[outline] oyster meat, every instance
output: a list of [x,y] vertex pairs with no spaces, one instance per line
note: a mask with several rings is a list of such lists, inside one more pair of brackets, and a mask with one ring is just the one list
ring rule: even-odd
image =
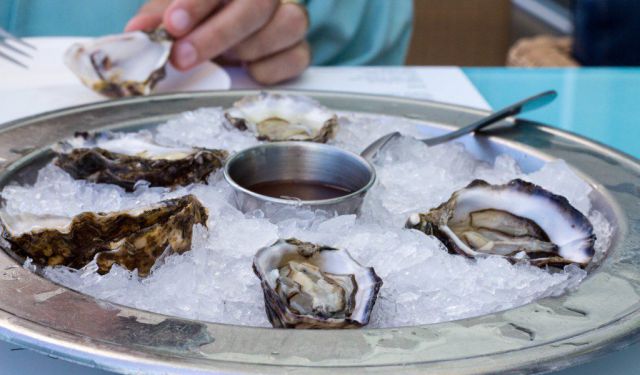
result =
[[334,136],[337,126],[337,115],[307,96],[289,95],[263,92],[258,95],[245,97],[235,103],[232,108],[228,109],[225,115],[232,125],[241,130],[248,130],[255,134],[259,140],[276,141],[310,141],[324,143]]
[[9,243],[14,253],[19,256],[32,258],[34,264],[45,266],[63,265],[78,269],[83,267],[95,258],[100,275],[109,272],[113,264],[118,264],[130,270],[137,269],[140,276],[147,276],[155,262],[166,250],[177,253],[181,253],[190,250],[193,226],[197,224],[206,225],[207,217],[206,208],[191,194],[179,198],[162,201],[150,206],[126,211],[107,213],[84,212],[71,218],[58,216],[44,216],[28,214],[10,215],[4,209],[0,210],[0,218],[3,228],[3,236]]
[[150,133],[144,133],[133,135],[104,132],[92,134],[78,133],[74,139],[60,143],[54,147],[57,157],[54,163],[76,179],[82,179],[97,183],[105,183],[118,185],[129,191],[133,191],[137,182],[143,180],[149,182],[151,186],[173,187],[186,185],[197,182],[205,182],[209,174],[221,168],[228,155],[227,151],[196,148],[172,148],[155,144]]
[[150,94],[157,82],[165,77],[165,67],[168,61],[173,42],[167,31],[161,28],[149,33],[138,31],[98,38],[85,43],[75,43],[65,52],[64,61],[68,68],[79,77],[84,84],[95,91],[109,97],[120,97]]
[[259,250],[254,259],[253,270],[260,279],[264,294],[266,312],[273,327],[280,328],[352,328],[361,327],[367,324],[382,281],[376,274],[373,268],[363,267],[352,258],[347,251],[318,245],[293,239],[280,240],[273,245]]
[[587,218],[570,204],[566,198],[552,193],[539,186],[516,178],[505,185],[491,185],[481,180],[475,180],[465,188],[454,193],[448,201],[427,213],[411,215],[407,223],[407,227],[416,229],[440,239],[450,252],[472,257],[486,256],[491,255],[504,257],[513,262],[525,261],[537,266],[562,266],[573,263],[583,267],[589,263],[594,254],[595,235],[591,224]]

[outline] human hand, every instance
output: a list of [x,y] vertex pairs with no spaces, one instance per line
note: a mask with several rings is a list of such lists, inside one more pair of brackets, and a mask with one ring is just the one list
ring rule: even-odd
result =
[[176,40],[171,53],[171,62],[178,70],[187,70],[204,61],[220,57],[225,59],[244,63],[250,75],[258,82],[264,84],[274,84],[300,75],[310,64],[311,56],[310,47],[304,39],[309,23],[306,11],[299,5],[278,0],[151,0],[140,9],[137,15],[131,18],[124,31],[149,30],[156,28],[162,24]]

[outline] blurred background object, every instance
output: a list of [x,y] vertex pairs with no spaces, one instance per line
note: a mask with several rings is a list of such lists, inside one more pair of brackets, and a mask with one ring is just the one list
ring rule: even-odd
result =
[[507,65],[521,67],[573,67],[581,65],[573,58],[572,51],[573,39],[570,37],[555,37],[547,35],[542,35],[529,38],[523,38],[517,41],[509,50],[507,57]]
[[458,0],[414,0],[414,30],[407,62],[410,65],[512,66],[529,67],[614,66],[640,66],[640,0],[494,0],[480,1]]
[[510,23],[511,1],[507,0],[472,1],[466,0],[414,0],[414,28],[407,61],[408,65],[449,65],[480,66],[504,65],[506,55],[510,42]]
[[640,66],[640,1],[636,0],[575,0],[573,6],[575,19],[573,54],[583,65],[600,66],[604,65],[615,66]]

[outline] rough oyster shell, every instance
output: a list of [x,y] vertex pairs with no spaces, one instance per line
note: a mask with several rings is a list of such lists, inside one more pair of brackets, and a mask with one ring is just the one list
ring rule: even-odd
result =
[[505,257],[513,262],[525,261],[537,266],[561,266],[574,263],[584,267],[590,262],[594,254],[595,235],[591,224],[588,219],[571,205],[566,198],[552,193],[539,186],[516,178],[505,185],[491,185],[481,180],[475,180],[465,188],[454,193],[448,201],[427,213],[411,215],[406,226],[439,238],[450,252],[472,257],[492,255]]
[[363,267],[352,258],[347,251],[318,245],[293,239],[280,240],[273,245],[259,250],[254,259],[253,268],[255,273],[260,279],[264,294],[266,312],[273,327],[280,328],[356,328],[368,324],[372,308],[376,300],[378,291],[383,282],[376,274],[373,268]]
[[228,155],[227,151],[192,148],[170,148],[154,144],[150,133],[135,135],[108,133],[79,133],[74,139],[58,144],[54,149],[57,155],[54,163],[76,179],[84,179],[92,182],[114,184],[132,192],[137,182],[143,180],[148,181],[151,186],[173,187],[186,185],[197,182],[204,182],[211,173],[221,168]]
[[206,225],[207,215],[206,208],[191,194],[179,198],[166,200],[147,207],[124,211],[108,213],[85,212],[73,217],[43,216],[23,214],[13,216],[0,209],[0,218],[3,228],[2,236],[9,242],[14,253],[19,256],[32,258],[34,264],[45,266],[63,265],[78,269],[92,261],[95,256],[99,274],[108,273],[114,263],[131,270],[137,269],[140,276],[147,276],[156,260],[168,249],[172,252],[181,253],[190,250],[191,244],[193,225],[197,224]]
[[308,97],[295,95],[287,95],[263,92],[258,95],[245,97],[235,103],[232,108],[226,110],[226,117],[234,126],[241,130],[248,130],[254,133],[258,139],[272,141],[310,141],[324,143],[334,136],[337,126],[337,116],[316,101]]
[[149,33],[138,31],[98,38],[85,43],[75,43],[65,52],[64,61],[68,68],[76,74],[85,85],[97,92],[109,97],[120,97],[150,94],[157,82],[165,77],[165,67],[168,61],[173,42],[165,29],[159,29]]

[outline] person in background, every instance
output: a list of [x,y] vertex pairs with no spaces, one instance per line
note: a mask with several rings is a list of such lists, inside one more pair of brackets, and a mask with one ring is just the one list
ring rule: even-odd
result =
[[163,25],[176,40],[171,57],[172,65],[181,70],[187,70],[204,61],[214,59],[225,63],[242,64],[256,81],[263,84],[275,84],[298,76],[310,65],[401,65],[405,59],[411,34],[413,5],[411,0],[179,0],[110,0],[90,1],[68,0],[0,0],[0,26],[17,36],[74,35],[95,36],[135,30],[147,30]]
[[573,55],[583,66],[640,66],[640,1],[634,0],[580,0],[573,3],[574,22]]

